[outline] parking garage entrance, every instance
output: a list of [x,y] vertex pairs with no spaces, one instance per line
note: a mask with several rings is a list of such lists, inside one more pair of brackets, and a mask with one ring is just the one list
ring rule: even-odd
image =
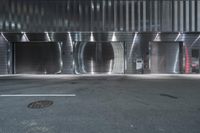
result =
[[124,43],[122,42],[75,42],[74,49],[75,70],[75,73],[78,74],[123,74],[124,72],[125,59],[124,58]]
[[55,42],[14,42],[12,46],[12,65],[13,70],[12,70],[14,74],[53,74],[60,73],[62,68],[61,48],[60,44],[59,44]]
[[150,42],[149,47],[149,51],[150,55],[149,58],[149,65],[151,73],[160,74],[179,74],[184,73],[184,61],[185,59],[183,55],[183,42]]

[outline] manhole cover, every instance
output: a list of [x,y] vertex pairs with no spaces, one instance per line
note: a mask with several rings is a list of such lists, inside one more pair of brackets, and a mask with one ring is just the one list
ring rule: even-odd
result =
[[52,105],[53,103],[53,101],[46,100],[42,100],[40,101],[36,101],[29,104],[28,105],[27,107],[33,109],[39,109],[48,107]]

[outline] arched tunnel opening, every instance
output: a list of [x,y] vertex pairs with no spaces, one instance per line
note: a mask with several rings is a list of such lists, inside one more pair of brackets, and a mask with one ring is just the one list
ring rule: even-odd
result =
[[83,49],[83,62],[84,68],[87,72],[92,73],[104,73],[112,71],[113,66],[114,62],[114,52],[112,46],[112,44],[107,42],[102,43],[98,43],[90,42],[88,43],[87,43]]
[[74,57],[76,65],[75,70],[76,73],[83,74],[96,74],[109,73],[107,74],[116,73],[123,73],[124,71],[124,50],[123,43],[119,42],[79,42],[75,47],[75,55]]

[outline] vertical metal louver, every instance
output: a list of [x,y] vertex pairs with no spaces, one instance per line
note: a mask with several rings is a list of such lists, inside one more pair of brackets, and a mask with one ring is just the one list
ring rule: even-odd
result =
[[184,31],[188,32],[200,31],[200,7],[200,0],[165,0],[161,1],[155,0],[84,0],[86,1],[79,0],[38,0],[18,0],[20,1],[12,0],[2,0],[0,7],[0,30],[3,31],[15,32],[20,31],[34,32],[51,31],[59,32],[70,31],[136,31],[140,32],[151,31]]

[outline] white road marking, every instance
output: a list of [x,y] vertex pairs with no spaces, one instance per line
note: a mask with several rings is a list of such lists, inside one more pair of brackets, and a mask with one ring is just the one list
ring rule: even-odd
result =
[[76,94],[1,94],[0,97],[72,97],[76,96]]

